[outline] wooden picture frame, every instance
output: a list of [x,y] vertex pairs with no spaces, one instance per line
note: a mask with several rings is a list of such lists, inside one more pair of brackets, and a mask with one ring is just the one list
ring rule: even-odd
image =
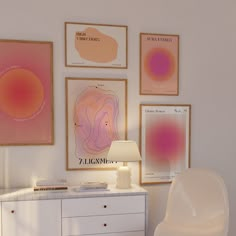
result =
[[53,43],[45,41],[10,40],[6,39],[1,39],[0,42],[0,123],[0,145],[50,145],[54,144],[54,123],[53,100]]
[[65,78],[66,108],[66,170],[104,170],[113,169],[118,166],[118,163],[107,161],[107,155],[110,145],[113,140],[122,140],[127,139],[127,79],[115,79],[93,78]]
[[182,105],[158,104],[140,104],[140,150],[142,158],[142,162],[140,165],[140,184],[152,184],[167,183],[171,182],[174,177],[183,170],[190,167],[190,144],[191,124],[191,105],[187,104]]
[[123,25],[119,25],[97,24],[87,23],[65,22],[65,66],[70,67],[79,67],[102,68],[109,68],[124,69],[128,68],[128,27]]
[[179,35],[154,34],[150,33],[140,33],[140,95],[168,95],[177,96],[179,93]]

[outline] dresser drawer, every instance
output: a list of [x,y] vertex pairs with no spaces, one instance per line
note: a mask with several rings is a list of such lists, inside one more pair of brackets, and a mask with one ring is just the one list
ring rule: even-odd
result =
[[[143,231],[136,231],[134,232],[126,232],[116,233],[100,234],[98,235],[101,236],[145,236],[145,232]],[[98,236],[97,234],[88,234],[90,235],[85,235],[88,236]],[[72,236],[76,236],[78,235],[74,235]]]
[[113,215],[105,216],[95,216],[85,217],[63,218],[62,221],[62,235],[65,236],[91,234],[98,234],[115,233],[119,233],[127,231],[145,231],[145,213],[140,213],[138,214]]
[[62,217],[71,217],[82,216],[103,215],[133,213],[138,213],[145,212],[145,196],[120,196],[118,197],[106,197],[88,198],[72,199],[68,199],[62,200]]

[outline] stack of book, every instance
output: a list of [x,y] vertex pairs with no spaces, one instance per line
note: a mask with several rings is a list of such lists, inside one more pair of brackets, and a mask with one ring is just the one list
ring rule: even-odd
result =
[[35,190],[33,191],[52,191],[56,190],[54,191],[67,190],[68,188],[67,181],[65,180],[38,180],[35,185],[33,189]]

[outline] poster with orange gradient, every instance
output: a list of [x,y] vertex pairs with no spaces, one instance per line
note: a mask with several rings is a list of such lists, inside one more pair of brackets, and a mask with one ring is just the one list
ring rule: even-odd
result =
[[119,68],[127,68],[127,32],[128,26],[116,25],[95,24],[85,23],[65,22],[65,65],[69,67],[86,67]]
[[52,62],[53,58],[53,46],[52,42],[25,41],[15,40],[0,40],[0,145],[49,145],[53,144],[53,111],[52,107],[53,103],[53,67]]
[[150,34],[144,33],[140,33],[140,95],[178,95],[179,67],[179,35]]
[[107,161],[107,154],[112,141],[115,140],[123,140],[127,138],[127,123],[126,119],[127,113],[127,79],[98,79],[76,78],[66,78],[66,113],[67,129],[66,133],[67,165],[67,170],[105,169],[109,169],[117,167],[118,163]]
[[144,105],[140,104],[140,146],[142,159],[140,179],[141,184],[167,183],[172,181],[175,176],[183,170],[190,167],[190,125],[191,105]]

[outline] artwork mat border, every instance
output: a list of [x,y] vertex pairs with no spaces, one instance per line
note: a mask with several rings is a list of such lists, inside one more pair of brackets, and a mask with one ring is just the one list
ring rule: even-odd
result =
[[[180,51],[179,49],[180,45],[179,40],[180,42],[180,36],[177,34],[169,34],[149,33],[141,32],[140,35],[139,50],[140,54],[139,61],[139,94],[142,95],[147,95],[151,96],[154,95],[163,96],[161,95],[170,96],[178,96],[179,94],[179,57]],[[175,94],[163,93],[146,93],[142,92],[142,36],[144,36],[145,35],[160,36],[177,37],[178,41],[177,48],[177,74],[176,72],[177,78],[177,91]]]
[[[126,25],[120,25],[106,24],[92,23],[80,22],[76,22],[66,21],[68,22],[64,22],[64,38],[65,46],[64,44],[65,52],[65,67],[70,67],[89,68],[96,68],[113,69],[127,69],[128,67],[128,26]],[[125,36],[125,46],[126,44],[125,53],[125,66],[119,66],[121,67],[115,66],[97,66],[89,65],[89,62],[88,65],[74,65],[68,64],[67,55],[67,50],[68,50],[67,46],[68,42],[67,37],[67,24],[78,25],[82,25],[95,26],[114,27],[121,28],[125,28],[126,31]]]
[[68,144],[69,140],[68,133],[69,135],[68,118],[68,113],[69,115],[68,106],[68,86],[69,80],[79,80],[98,81],[113,81],[111,82],[123,81],[124,83],[124,89],[125,95],[124,102],[125,100],[124,108],[125,112],[124,123],[125,121],[124,127],[125,125],[124,138],[126,141],[127,137],[127,109],[128,89],[128,80],[124,78],[116,78],[118,79],[110,78],[91,78],[73,77],[65,77],[65,103],[66,101],[65,108],[66,112],[65,113],[65,117],[66,137],[66,170],[69,171],[77,171],[95,170],[104,171],[109,170],[113,170],[117,169],[117,167],[113,167],[99,168],[96,167],[92,168],[85,168],[87,167],[81,168],[70,168],[69,165],[69,146]]
[[50,47],[50,82],[51,86],[50,93],[50,107],[51,119],[50,117],[51,123],[51,141],[49,142],[28,143],[8,143],[4,144],[0,143],[0,147],[3,146],[33,146],[54,145],[55,141],[54,132],[55,134],[54,121],[54,70],[54,65],[53,67],[54,57],[53,59],[54,52],[53,41],[34,40],[18,39],[0,39],[0,45],[3,41],[3,43],[20,43],[39,44],[48,44]]
[[[139,107],[139,147],[141,155],[142,155],[142,113],[142,107],[148,106],[165,107],[163,106],[172,107],[188,107],[188,118],[189,116],[188,123],[188,135],[187,139],[188,151],[186,154],[187,160],[186,158],[187,163],[188,161],[187,168],[190,168],[191,166],[191,115],[192,105],[190,104],[140,104]],[[164,184],[168,184],[172,182],[172,180],[159,182],[143,182],[142,179],[142,161],[140,161],[139,164],[139,181],[140,185],[145,185]]]

